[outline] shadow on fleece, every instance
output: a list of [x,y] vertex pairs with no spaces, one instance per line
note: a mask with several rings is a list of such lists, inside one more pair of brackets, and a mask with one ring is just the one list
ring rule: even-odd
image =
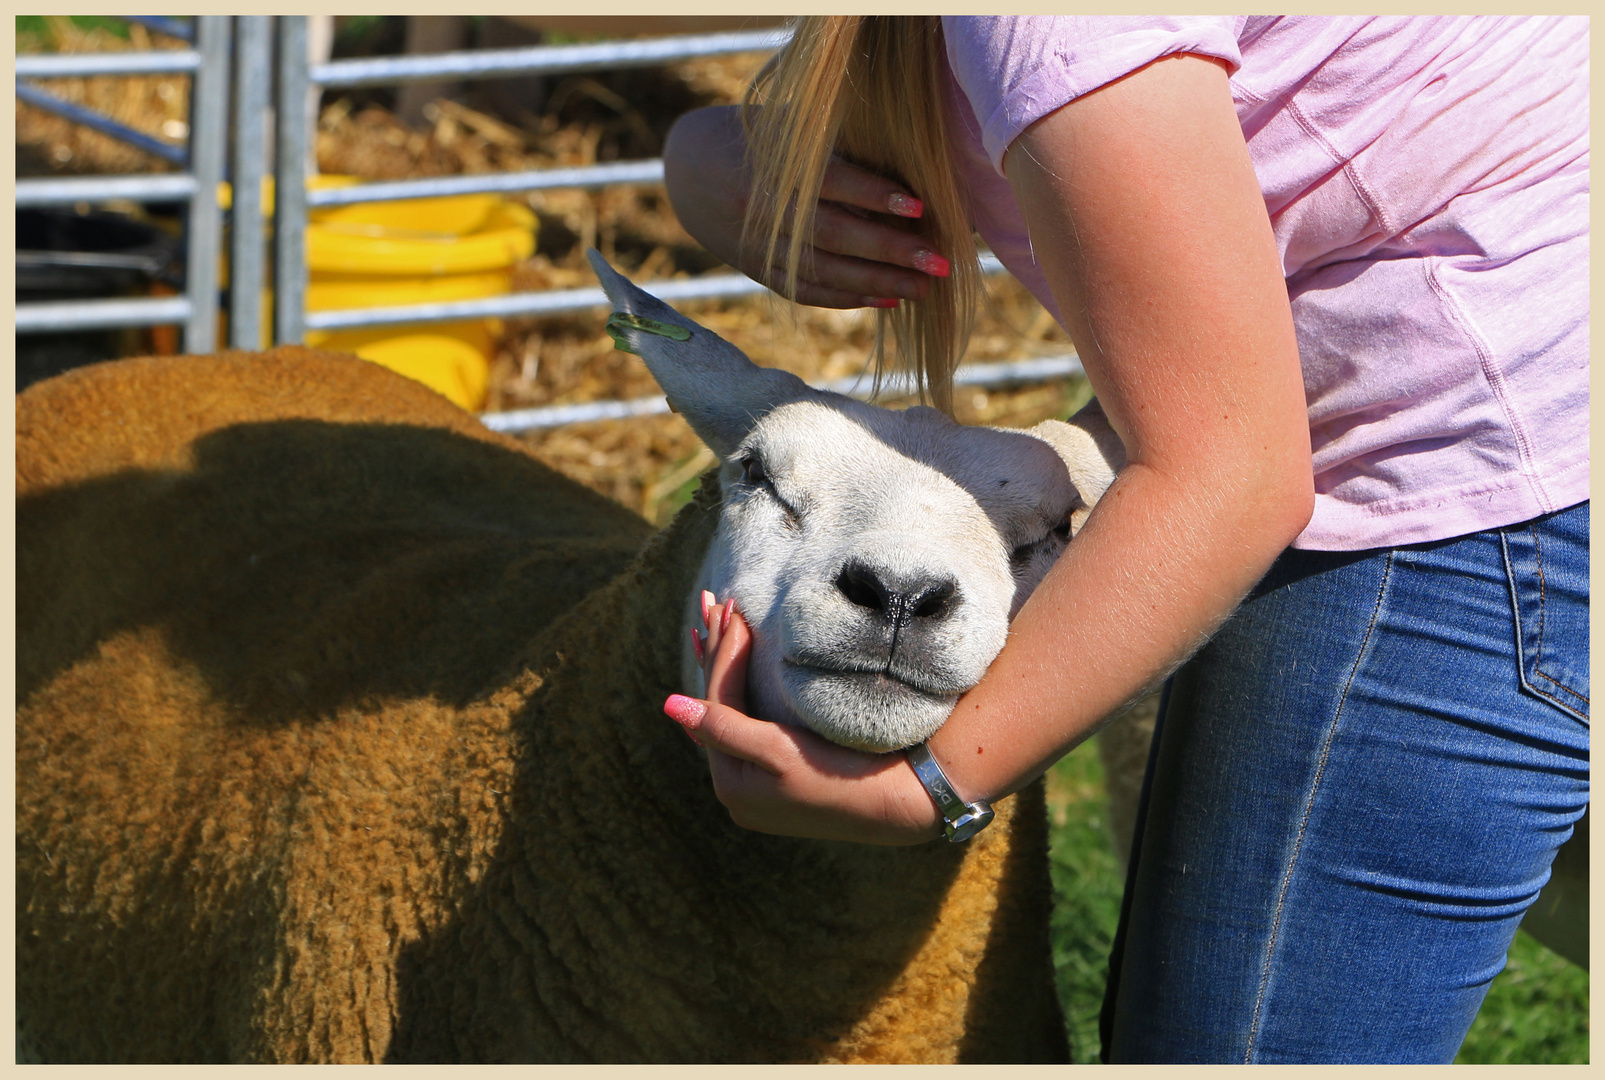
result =
[[227,427],[195,440],[192,470],[131,470],[18,498],[19,688],[22,699],[118,633],[144,628],[158,634],[174,658],[195,668],[211,695],[230,706],[238,723],[272,724],[330,716],[344,706],[392,698],[425,697],[464,706],[544,623],[620,572],[651,530],[643,520],[521,454],[446,431],[397,424],[362,425],[287,420]]

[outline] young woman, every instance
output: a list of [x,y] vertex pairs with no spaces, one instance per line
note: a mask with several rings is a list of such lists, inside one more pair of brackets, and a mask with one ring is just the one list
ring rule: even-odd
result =
[[[717,255],[806,304],[886,307],[903,362],[922,372],[943,404],[978,286],[975,232],[1065,325],[1130,462],[1014,623],[1007,645],[928,747],[963,800],[994,799],[1023,787],[1131,698],[1172,672],[1145,797],[1106,1003],[1104,1056],[1115,1061],[1450,1061],[1588,794],[1587,20],[976,17],[809,17],[756,85],[752,110],[705,110],[682,119],[665,154],[670,197],[685,226]],[[920,843],[941,835],[942,816],[903,755],[862,755],[740,712],[746,628],[738,617],[711,639],[710,702],[674,701],[671,711],[709,751],[713,784],[738,823],[761,831],[882,843]]]

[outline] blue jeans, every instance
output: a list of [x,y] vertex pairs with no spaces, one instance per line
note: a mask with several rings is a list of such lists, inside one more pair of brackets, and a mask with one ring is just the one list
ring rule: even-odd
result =
[[1170,680],[1148,769],[1103,1016],[1104,1059],[1116,1062],[1451,1062],[1504,958],[1522,916],[1548,878],[1550,863],[1588,802],[1588,503],[1529,522],[1443,542],[1356,553],[1288,551],[1212,641]]

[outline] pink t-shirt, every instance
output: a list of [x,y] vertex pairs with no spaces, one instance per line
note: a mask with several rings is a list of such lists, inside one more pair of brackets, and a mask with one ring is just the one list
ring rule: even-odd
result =
[[1230,88],[1283,260],[1305,378],[1317,497],[1313,519],[1294,546],[1351,551],[1447,538],[1524,520],[1588,499],[1588,22],[1587,18],[1043,17],[944,17],[959,171],[968,185],[973,222],[1000,260],[1058,315],[1001,166],[1012,139],[1046,113],[1165,54],[1189,53],[1221,58],[1230,66]]

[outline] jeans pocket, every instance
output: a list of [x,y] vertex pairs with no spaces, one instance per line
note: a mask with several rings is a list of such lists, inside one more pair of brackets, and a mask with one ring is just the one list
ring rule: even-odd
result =
[[1513,606],[1520,655],[1519,674],[1523,690],[1547,701],[1587,724],[1589,719],[1589,516],[1587,503],[1500,531]]

